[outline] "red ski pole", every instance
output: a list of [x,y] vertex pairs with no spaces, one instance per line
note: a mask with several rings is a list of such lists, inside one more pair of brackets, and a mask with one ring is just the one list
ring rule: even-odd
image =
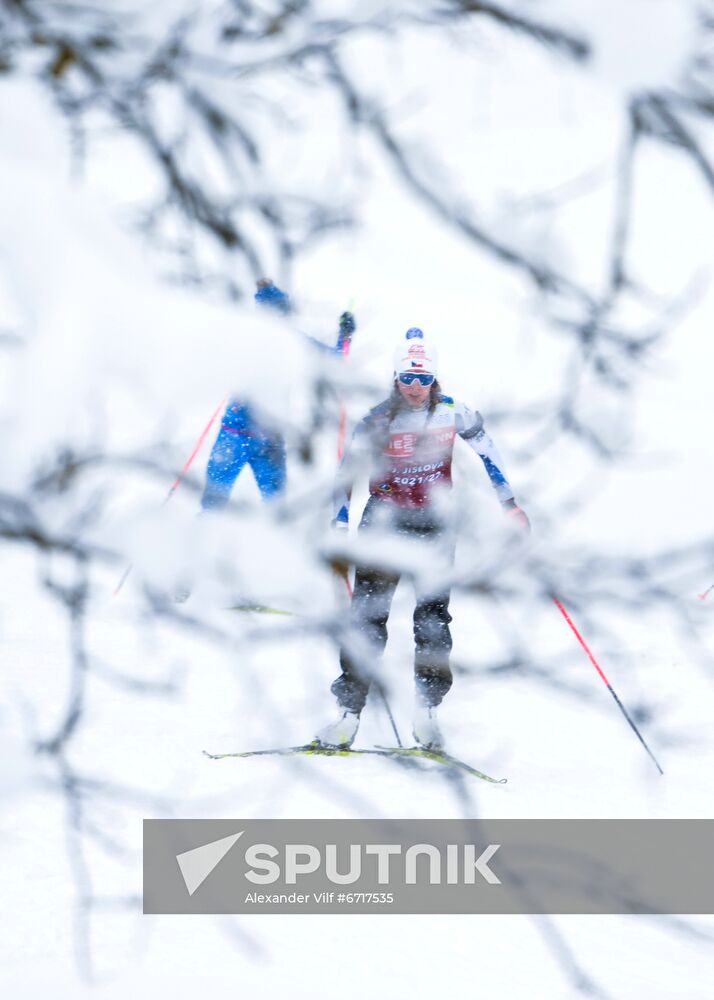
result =
[[705,601],[711,591],[714,590],[714,584],[713,584],[703,592],[698,595],[699,599]]
[[[161,505],[161,509],[167,504],[179,486],[199,452],[218,415],[227,402],[227,395],[216,408],[211,417],[199,436],[191,452],[170,488]],[[112,596],[118,596],[134,565],[130,563],[126,568],[115,588]]]
[[190,468],[196,456],[201,449],[206,438],[218,415],[227,402],[227,395],[219,404],[201,433],[195,444],[193,449],[176,478],[172,484],[162,504],[162,507],[169,501],[181,482],[183,478]]
[[611,694],[623,715],[657,768],[660,774],[664,774],[663,770],[634,722],[619,698],[581,634],[576,627],[561,601],[556,596],[551,595],[556,606],[573,632],[582,648]]

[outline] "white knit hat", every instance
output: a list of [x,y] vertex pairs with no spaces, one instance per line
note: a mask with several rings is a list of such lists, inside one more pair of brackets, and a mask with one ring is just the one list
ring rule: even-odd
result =
[[405,372],[423,373],[437,375],[438,367],[438,354],[431,346],[425,342],[423,332],[417,328],[410,328],[394,353],[394,369],[395,375]]

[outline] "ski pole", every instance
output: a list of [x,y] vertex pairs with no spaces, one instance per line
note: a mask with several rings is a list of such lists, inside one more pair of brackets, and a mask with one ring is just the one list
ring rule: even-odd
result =
[[[170,500],[193,463],[218,415],[228,400],[227,395],[219,404],[199,436],[191,452],[170,488],[159,509],[163,508]],[[115,597],[119,594],[132,570],[134,564],[130,563],[126,568],[117,584],[113,593]]]
[[[338,463],[341,461],[343,454],[346,429],[346,409],[344,401],[340,400],[337,445],[337,459]],[[349,353],[350,340],[345,340],[342,345],[341,352],[346,359]]]
[[184,476],[189,470],[196,456],[200,450],[218,415],[227,402],[227,395],[219,404],[199,436],[190,454],[176,478],[172,484],[162,504],[162,507],[166,505],[182,481]]
[[[342,460],[346,429],[346,407],[342,399],[340,405],[337,444],[337,459],[338,463]],[[383,688],[380,683],[378,690],[397,743],[400,748],[403,746],[390,705]],[[343,357],[347,358],[351,344],[351,335],[343,340],[341,350]],[[349,599],[352,600],[353,590],[349,577],[348,570],[343,577]],[[354,300],[350,300],[348,311],[351,315],[354,307]]]
[[[387,715],[397,743],[398,747],[402,748],[403,746],[389,702],[386,696],[384,689],[381,684],[378,687],[380,697]],[[344,403],[340,402],[340,411],[337,450],[338,463],[342,458],[345,434],[346,418],[346,409]],[[353,589],[349,577],[349,572],[347,569],[343,577],[349,600],[351,601],[353,596]],[[342,355],[347,356],[349,352],[349,341],[345,341],[342,346]]]
[[[343,453],[346,428],[346,409],[343,399],[340,403],[337,445],[337,457],[338,463],[341,461]],[[341,347],[341,352],[345,360],[349,354],[351,343],[351,332],[350,336],[344,338]],[[351,299],[348,305],[347,313],[352,314],[354,306],[354,299]]]
[[398,746],[399,748],[403,747],[393,714],[383,687],[381,683],[377,685],[377,687],[381,698]]
[[[343,455],[346,426],[346,408],[343,400],[340,401],[337,447],[337,460],[340,464]],[[351,333],[350,336],[344,338],[341,347],[341,352],[344,358],[347,358],[351,344]],[[349,578],[349,574],[347,571],[343,577],[350,602],[353,595],[353,590]],[[347,312],[352,314],[354,306],[354,301],[352,298],[349,303]],[[389,708],[385,698],[385,705],[389,712]]]
[[699,594],[698,596],[701,601],[705,601],[711,591],[714,590],[714,583],[709,587],[704,592]]
[[657,768],[660,774],[664,774],[663,770],[634,722],[624,706],[601,668],[587,644],[560,600],[555,595],[551,595],[554,603],[562,615],[589,659],[611,694],[623,715]]
[[[338,463],[341,461],[343,453],[346,427],[346,407],[342,400],[340,404],[337,446],[337,457]],[[343,578],[345,583],[348,596],[351,602],[353,591],[347,570]],[[342,353],[345,358],[349,354],[349,340],[344,340],[342,347]],[[385,699],[385,705],[389,712],[389,707]]]

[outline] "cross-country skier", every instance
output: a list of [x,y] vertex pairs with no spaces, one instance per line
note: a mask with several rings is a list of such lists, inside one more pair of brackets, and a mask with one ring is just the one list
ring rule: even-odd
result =
[[[343,481],[349,485],[337,495],[335,525],[347,527],[351,477],[365,462],[370,470],[370,495],[359,526],[361,532],[388,532],[398,538],[413,540],[423,547],[424,559],[429,559],[435,542],[454,556],[441,498],[451,486],[452,451],[457,434],[480,456],[503,509],[525,529],[529,529],[528,517],[517,504],[503,470],[502,462],[479,413],[443,394],[437,379],[437,357],[419,329],[411,328],[395,353],[393,389],[389,398],[369,412],[355,430],[352,444],[343,464]],[[387,622],[399,572],[374,564],[357,565],[351,609],[352,639],[344,644],[340,654],[341,675],[331,684],[341,712],[337,721],[318,732],[317,741],[326,746],[349,747],[355,738],[374,668],[387,640]],[[451,687],[449,588],[443,585],[435,592],[417,583],[414,618],[416,704],[413,731],[417,743],[428,748],[440,748],[443,744],[435,710]]]
[[[204,511],[225,507],[237,477],[245,465],[249,465],[253,472],[262,497],[267,500],[281,493],[286,483],[286,454],[284,438],[279,431],[261,424],[248,404],[238,399],[230,399],[224,414],[220,429],[209,458],[201,506]],[[291,310],[289,297],[269,279],[260,279],[254,299],[262,307],[274,309],[286,316]],[[353,315],[348,311],[340,316],[338,338],[334,350],[308,337],[311,343],[321,349],[342,353],[356,326]]]

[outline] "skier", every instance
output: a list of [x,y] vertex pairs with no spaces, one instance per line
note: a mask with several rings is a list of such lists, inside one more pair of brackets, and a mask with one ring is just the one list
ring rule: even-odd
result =
[[[437,357],[418,328],[411,328],[395,353],[393,389],[389,398],[371,410],[356,428],[349,453],[343,463],[343,481],[349,484],[337,493],[335,526],[348,527],[351,480],[360,466],[370,468],[370,495],[359,526],[361,533],[386,531],[398,538],[414,540],[421,546],[426,561],[435,542],[453,559],[453,549],[442,499],[451,485],[451,467],[454,438],[458,434],[482,460],[502,507],[523,529],[530,530],[529,519],[517,503],[503,470],[502,462],[479,413],[443,394],[437,379]],[[344,644],[340,656],[341,674],[330,687],[337,700],[341,716],[316,734],[318,745],[348,747],[353,743],[374,671],[367,663],[376,661],[386,645],[389,610],[400,573],[381,565],[357,565],[351,607],[352,639]],[[453,683],[449,662],[451,646],[448,586],[440,585],[435,591],[417,581],[414,616],[416,702],[413,733],[418,745],[435,750],[444,746],[435,711]]]
[[[224,413],[220,429],[209,458],[201,506],[204,511],[222,508],[227,505],[234,483],[245,464],[251,467],[263,500],[269,500],[284,491],[286,479],[286,454],[284,437],[277,430],[260,423],[248,403],[231,398]],[[269,279],[260,279],[254,298],[260,306],[273,309],[284,315],[291,312],[289,297]],[[356,327],[353,315],[349,311],[340,315],[338,340],[333,350],[311,338],[307,339],[320,349],[342,353]]]
[[[280,432],[259,422],[249,404],[236,398],[231,398],[223,415],[220,429],[210,454],[206,472],[206,481],[201,500],[201,514],[223,508],[227,505],[236,479],[246,464],[250,466],[263,499],[270,500],[283,492],[286,481],[286,451],[284,438]],[[283,315],[288,315],[291,310],[289,296],[275,285],[270,278],[258,280],[254,299],[259,306],[274,309]],[[357,324],[352,312],[344,311],[339,318],[339,333],[334,349],[308,336],[307,340],[320,351],[346,353]],[[191,581],[183,580],[173,590],[172,597],[178,603],[184,603],[191,595],[193,587]]]

